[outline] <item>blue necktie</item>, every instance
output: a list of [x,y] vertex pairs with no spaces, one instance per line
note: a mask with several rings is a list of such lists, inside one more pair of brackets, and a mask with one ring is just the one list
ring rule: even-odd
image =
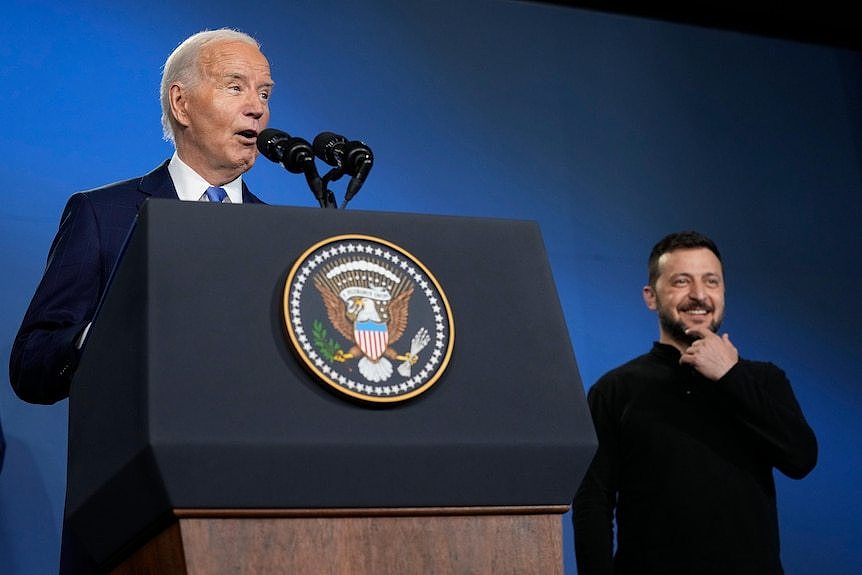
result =
[[219,203],[223,202],[227,195],[225,190],[220,187],[214,187],[210,186],[205,192],[210,202],[214,202]]

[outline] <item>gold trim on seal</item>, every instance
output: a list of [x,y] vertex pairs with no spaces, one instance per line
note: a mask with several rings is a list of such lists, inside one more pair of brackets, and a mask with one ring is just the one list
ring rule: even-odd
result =
[[[344,234],[326,238],[316,243],[304,251],[291,268],[286,280],[283,295],[283,317],[285,326],[294,351],[302,360],[308,369],[322,381],[339,392],[361,400],[379,403],[392,403],[404,401],[423,393],[439,380],[447,367],[453,352],[455,332],[453,316],[449,302],[438,280],[422,262],[405,249],[387,240],[373,236],[361,234]],[[324,373],[307,354],[298,340],[290,314],[290,291],[297,273],[305,264],[309,256],[326,245],[333,243],[352,240],[378,243],[402,255],[423,272],[433,285],[441,300],[446,313],[449,334],[447,347],[439,366],[433,375],[419,387],[402,395],[388,396],[378,396],[360,393],[340,384]]]

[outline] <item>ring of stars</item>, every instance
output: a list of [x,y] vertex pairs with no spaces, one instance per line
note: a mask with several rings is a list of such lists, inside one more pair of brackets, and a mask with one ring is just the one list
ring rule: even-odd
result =
[[[400,396],[410,397],[433,377],[438,376],[446,366],[451,350],[451,317],[446,300],[436,284],[417,263],[405,254],[365,236],[340,236],[320,243],[309,251],[300,265],[291,272],[286,289],[286,308],[287,322],[295,342],[301,349],[309,366],[329,384],[351,394],[370,398],[391,398],[396,401]],[[420,361],[414,365],[410,376],[399,382],[386,384],[373,384],[359,381],[341,372],[317,352],[303,319],[301,302],[307,287],[313,284],[310,280],[321,267],[334,260],[348,257],[352,259],[366,260],[394,271],[409,276],[417,287],[414,297],[420,293],[425,297],[421,299],[430,309],[434,327],[425,326],[431,336],[431,342],[419,353]]]

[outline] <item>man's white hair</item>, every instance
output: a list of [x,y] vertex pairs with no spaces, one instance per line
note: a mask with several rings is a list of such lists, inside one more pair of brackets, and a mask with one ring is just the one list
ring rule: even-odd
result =
[[199,64],[199,57],[202,49],[211,42],[226,41],[238,41],[245,42],[259,49],[260,45],[254,38],[247,34],[230,28],[202,31],[191,36],[185,40],[173,51],[164,64],[160,88],[160,97],[162,112],[161,120],[163,129],[164,139],[170,142],[174,142],[174,120],[170,106],[170,88],[173,84],[177,83],[189,88],[194,87],[201,79],[201,68]]

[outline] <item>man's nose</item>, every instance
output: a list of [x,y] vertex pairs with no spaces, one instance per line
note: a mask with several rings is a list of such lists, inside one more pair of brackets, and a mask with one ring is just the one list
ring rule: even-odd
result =
[[706,297],[706,293],[705,286],[701,282],[695,281],[691,283],[689,293],[689,297],[698,301],[703,301]]
[[266,110],[266,104],[261,100],[260,95],[255,92],[250,95],[247,101],[247,105],[245,113],[247,115],[258,119],[262,117]]

